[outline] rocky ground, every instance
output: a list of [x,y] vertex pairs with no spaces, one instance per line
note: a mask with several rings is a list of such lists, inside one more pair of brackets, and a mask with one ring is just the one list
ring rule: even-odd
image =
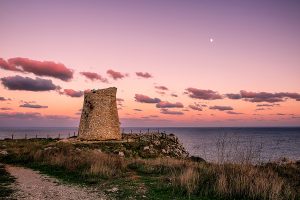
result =
[[6,171],[10,173],[16,179],[11,188],[15,191],[10,198],[12,199],[16,199],[37,200],[35,199],[44,200],[55,200],[59,199],[70,200],[89,200],[104,199],[108,199],[100,190],[99,188],[89,188],[81,187],[74,185],[67,185],[62,183],[56,179],[48,176],[42,175],[36,171],[26,168],[6,165]]
[[185,149],[174,134],[157,133],[139,134],[131,133],[133,134],[122,134],[122,140],[118,141],[82,141],[76,138],[65,139],[60,141],[61,142],[73,143],[78,149],[88,148],[100,150],[106,153],[112,153],[117,154],[122,157],[126,157],[155,158],[161,157],[182,158],[189,158],[189,153]]

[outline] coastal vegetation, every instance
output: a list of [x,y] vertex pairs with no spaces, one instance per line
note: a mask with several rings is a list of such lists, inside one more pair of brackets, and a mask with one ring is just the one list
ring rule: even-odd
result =
[[[7,153],[0,154],[0,163],[19,165],[42,171],[41,172],[58,178],[69,183],[89,185],[100,187],[110,196],[119,199],[273,199],[277,200],[294,199],[300,199],[300,163],[294,162],[255,164],[245,162],[241,163],[209,163],[200,159],[196,162],[197,159],[183,158],[179,158],[168,156],[151,157],[147,158],[139,156],[139,152],[135,154],[128,156],[121,154],[117,151],[112,151],[110,154],[108,150],[112,143],[77,143],[63,142],[53,139],[30,139],[26,140],[6,140],[0,141],[0,150]],[[0,187],[7,183],[10,183],[13,179],[4,173],[3,166],[1,166],[1,182]],[[141,149],[137,148],[136,151],[145,151],[144,147]],[[6,194],[13,192],[8,189]]]
[[11,183],[15,182],[14,181],[14,178],[10,176],[10,174],[4,169],[4,165],[2,164],[0,164],[0,199],[4,199],[5,197],[10,196],[13,192],[12,188],[9,187]]

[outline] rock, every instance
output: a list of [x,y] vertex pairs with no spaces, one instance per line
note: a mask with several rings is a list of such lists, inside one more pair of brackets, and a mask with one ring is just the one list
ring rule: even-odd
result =
[[191,156],[190,159],[191,160],[195,162],[206,162],[203,158],[196,156]]
[[107,189],[107,192],[117,192],[119,189],[116,187],[114,187],[110,189]]
[[166,134],[157,133],[141,134],[127,134],[123,133],[122,137],[125,141],[115,142],[93,142],[93,148],[101,148],[102,151],[106,153],[113,153],[120,156],[129,157],[153,158],[164,157],[182,158],[186,158],[190,155],[185,149],[183,145],[177,140],[175,135],[171,136]]
[[159,140],[154,140],[153,143],[155,146],[159,146],[161,144]]
[[45,150],[50,150],[54,148],[50,146],[51,147],[47,147],[43,149]]
[[280,158],[274,162],[277,163],[275,164],[282,165],[290,164],[294,164],[297,162],[294,160],[292,160],[288,158],[284,157]]
[[8,152],[5,150],[1,150],[0,153],[0,155],[4,155],[4,156],[8,155]]
[[146,146],[142,149],[147,150],[151,149],[150,148],[149,146]]

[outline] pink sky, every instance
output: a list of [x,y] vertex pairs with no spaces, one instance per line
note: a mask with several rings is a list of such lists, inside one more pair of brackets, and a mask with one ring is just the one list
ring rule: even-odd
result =
[[[122,126],[300,126],[300,39],[299,14],[300,4],[295,1],[253,1],[249,2],[233,1],[227,2],[197,1],[78,1],[30,1],[1,0],[0,5],[1,9],[0,18],[0,79],[0,126],[78,126],[80,116],[78,114],[83,102],[82,92],[87,89],[113,87],[118,87],[117,97],[123,99],[119,110]],[[141,95],[149,97],[147,102]]]

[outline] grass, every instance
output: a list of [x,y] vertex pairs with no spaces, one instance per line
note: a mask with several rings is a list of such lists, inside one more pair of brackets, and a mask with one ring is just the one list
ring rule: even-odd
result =
[[201,199],[205,200],[210,199],[271,199],[277,200],[300,199],[299,195],[300,181],[300,165],[296,163],[284,165],[271,164],[261,165],[231,163],[216,164],[201,162],[195,162],[188,160],[169,158],[146,159],[136,158],[126,158],[113,154],[105,153],[98,150],[95,145],[91,144],[91,148],[86,144],[81,146],[68,143],[64,143],[53,140],[10,140],[6,141],[0,141],[0,148],[5,149],[10,154],[0,157],[0,162],[17,164],[39,170],[43,173],[56,177],[64,181],[71,183],[90,185],[97,185],[106,191],[117,186],[118,192],[106,192],[111,196],[117,199]]
[[5,171],[4,166],[5,165],[0,164],[0,199],[8,199],[13,192],[13,190],[10,186],[10,184],[14,182],[14,178],[12,177]]

